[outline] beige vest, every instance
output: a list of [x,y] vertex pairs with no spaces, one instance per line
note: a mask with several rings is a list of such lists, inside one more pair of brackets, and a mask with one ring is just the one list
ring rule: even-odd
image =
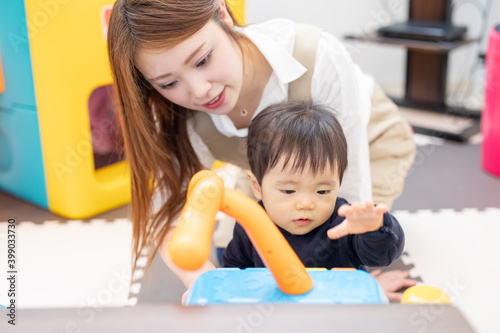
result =
[[[370,158],[370,164],[372,183],[372,192],[374,201],[379,204],[384,203],[390,208],[395,198],[399,196],[403,189],[404,181],[408,171],[412,164],[416,153],[416,147],[413,141],[413,132],[407,121],[398,113],[398,107],[387,96],[376,82],[371,100],[370,120],[367,129]],[[244,169],[249,169],[248,161],[246,155],[246,138],[228,137],[221,134],[216,128],[208,114],[203,112],[196,112],[195,116],[190,120],[195,130],[207,146],[215,158],[223,162],[231,163]],[[322,30],[314,26],[303,24],[296,24],[295,43],[293,57],[301,63],[308,71],[288,85],[288,100],[302,100],[311,98],[311,81],[314,69],[317,45]]]
[[[190,122],[194,129],[208,148],[212,154],[217,160],[235,165],[248,170],[249,166],[246,154],[246,138],[232,137],[228,137],[222,134],[217,130],[208,113],[197,111]],[[295,42],[293,54],[293,57],[301,63],[307,70],[303,75],[296,80],[290,83],[288,89],[288,100],[303,100],[310,99],[311,95],[311,84],[314,68],[316,51],[321,32],[320,28],[311,25],[303,24],[296,24]]]

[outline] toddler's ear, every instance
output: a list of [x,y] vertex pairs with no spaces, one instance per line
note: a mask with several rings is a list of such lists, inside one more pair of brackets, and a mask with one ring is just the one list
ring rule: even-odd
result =
[[261,187],[254,174],[249,170],[247,173],[251,183],[251,187],[255,197],[259,200],[262,200],[261,189]]

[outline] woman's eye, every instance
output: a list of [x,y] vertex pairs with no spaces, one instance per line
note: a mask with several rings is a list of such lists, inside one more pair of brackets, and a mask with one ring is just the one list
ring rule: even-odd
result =
[[296,192],[293,190],[281,190],[282,193],[287,194],[292,194]]
[[177,81],[172,81],[174,82],[170,82],[166,84],[160,85],[160,88],[163,89],[169,89],[175,86],[175,85]]
[[322,191],[317,191],[318,194],[323,195],[330,193],[330,190],[320,190]]
[[210,59],[212,55],[212,51],[210,51],[208,55],[196,64],[196,67],[201,67],[208,63],[208,62]]

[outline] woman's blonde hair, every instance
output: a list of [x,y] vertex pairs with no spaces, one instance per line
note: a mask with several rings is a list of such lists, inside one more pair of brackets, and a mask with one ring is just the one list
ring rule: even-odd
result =
[[[220,19],[220,0],[118,0],[114,5],[110,18],[108,33],[108,53],[115,86],[115,92],[126,157],[130,164],[131,174],[133,238],[132,251],[132,271],[135,272],[138,257],[147,249],[148,268],[171,224],[180,212],[185,201],[188,181],[202,166],[189,140],[186,123],[193,112],[170,102],[161,96],[141,74],[136,65],[137,50],[173,47],[193,35],[202,28],[211,20],[216,21],[241,48],[247,38],[227,26]],[[157,190],[166,200],[158,211],[153,214],[153,193]]]

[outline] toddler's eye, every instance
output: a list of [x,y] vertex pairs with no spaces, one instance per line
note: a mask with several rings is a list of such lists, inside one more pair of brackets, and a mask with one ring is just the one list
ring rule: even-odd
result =
[[322,191],[317,191],[317,193],[321,195],[325,195],[331,192],[329,191],[331,190],[320,190]]
[[293,190],[281,190],[282,193],[287,194],[292,194],[296,192]]

